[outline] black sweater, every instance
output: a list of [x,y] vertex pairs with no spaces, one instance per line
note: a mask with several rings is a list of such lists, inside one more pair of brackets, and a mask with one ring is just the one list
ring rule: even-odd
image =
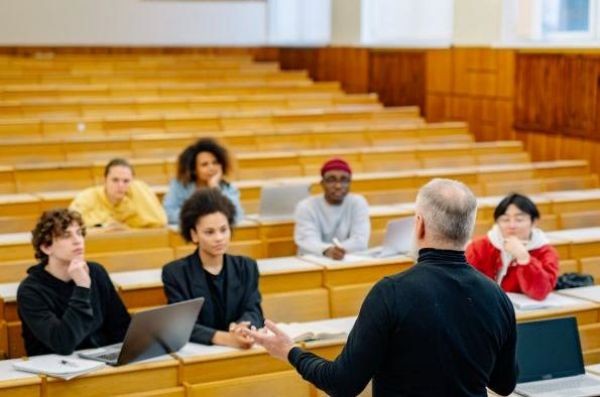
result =
[[28,275],[21,283],[17,292],[18,312],[22,322],[22,330],[26,351],[29,356],[52,353],[67,355],[76,350],[104,346],[122,341],[130,321],[130,317],[115,289],[105,269],[98,263],[88,262],[91,281],[90,289],[76,286],[73,281],[65,282],[56,278],[47,272],[41,263],[28,269]]
[[204,270],[197,249],[193,254],[165,265],[162,272],[162,279],[166,296],[169,303],[173,303],[200,297],[204,297],[205,301],[190,339],[193,343],[212,344],[212,338],[217,330],[228,331],[228,327],[231,322],[248,321],[258,328],[264,326],[264,321],[261,306],[261,296],[258,289],[258,269],[255,261],[247,257],[242,256],[224,255],[223,272],[217,277],[208,276]]
[[340,356],[331,362],[298,348],[292,349],[288,356],[290,362],[304,378],[333,396],[354,396],[360,393],[372,377],[374,396],[487,396],[486,386],[500,394],[507,395],[514,389],[518,372],[515,358],[516,340],[516,327],[514,311],[510,301],[498,286],[467,263],[463,252],[423,249],[415,266],[407,271],[384,279],[376,284],[365,299],[354,327]]

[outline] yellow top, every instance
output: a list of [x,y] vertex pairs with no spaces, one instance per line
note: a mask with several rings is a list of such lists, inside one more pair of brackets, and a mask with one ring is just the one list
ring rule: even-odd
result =
[[112,222],[122,223],[132,228],[148,228],[165,226],[167,222],[166,215],[157,197],[143,181],[133,180],[124,199],[114,206],[108,199],[103,186],[91,187],[77,194],[69,208],[79,212],[82,216],[87,227],[105,226]]

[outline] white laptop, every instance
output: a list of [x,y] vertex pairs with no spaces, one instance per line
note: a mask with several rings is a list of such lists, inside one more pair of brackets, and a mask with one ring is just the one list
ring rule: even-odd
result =
[[517,341],[517,359],[519,367],[519,377],[517,386],[515,391],[518,395],[532,397],[577,397],[600,396],[600,378],[585,374],[576,318],[564,318],[524,323],[518,324]]
[[266,185],[262,187],[261,191],[259,213],[259,218],[264,219],[279,219],[292,218],[297,204],[304,199],[310,196],[310,183],[275,185]]
[[382,246],[375,247],[361,253],[356,253],[356,255],[374,258],[382,258],[405,254],[409,253],[411,248],[414,223],[414,218],[413,216],[392,220],[388,222]]

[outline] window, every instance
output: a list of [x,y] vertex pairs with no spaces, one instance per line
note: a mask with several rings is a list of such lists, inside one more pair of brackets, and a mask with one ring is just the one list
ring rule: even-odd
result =
[[598,12],[598,0],[505,0],[505,6],[503,20],[503,40],[510,42],[561,42],[570,41],[576,44],[581,44],[586,41],[599,41],[597,26],[600,19]]

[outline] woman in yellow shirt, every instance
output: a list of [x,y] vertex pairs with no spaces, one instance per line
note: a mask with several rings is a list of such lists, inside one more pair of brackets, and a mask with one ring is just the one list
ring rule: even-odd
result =
[[105,168],[105,180],[104,185],[92,187],[80,192],[69,206],[71,210],[78,211],[82,216],[87,227],[103,227],[111,229],[142,228],[162,227],[166,225],[167,220],[165,212],[156,196],[144,181],[134,180],[134,171],[132,165],[126,160],[118,158],[110,161]]

